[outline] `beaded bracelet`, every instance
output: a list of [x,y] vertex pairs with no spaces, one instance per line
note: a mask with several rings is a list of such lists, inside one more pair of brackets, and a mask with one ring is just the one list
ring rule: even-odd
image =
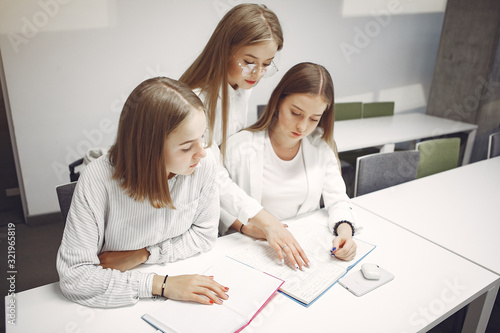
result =
[[166,285],[166,281],[168,277],[168,275],[166,275],[163,282],[161,294],[161,297],[164,297],[164,290]]
[[343,220],[336,223],[333,229],[333,234],[336,236],[338,236],[337,229],[338,228],[340,224],[345,223],[349,224],[352,230],[352,236],[354,236],[354,228],[351,222],[344,220]]
[[241,224],[239,231],[241,234],[244,234],[242,230],[242,229],[244,225],[245,224]]

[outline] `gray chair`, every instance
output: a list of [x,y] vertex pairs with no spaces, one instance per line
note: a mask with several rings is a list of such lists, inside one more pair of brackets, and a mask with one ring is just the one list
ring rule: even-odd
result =
[[493,157],[500,156],[500,132],[495,132],[497,133],[493,133],[489,136],[488,153],[487,158],[491,158]]
[[267,105],[257,105],[257,119],[261,118],[260,117],[263,113],[264,112]]
[[358,196],[410,181],[416,178],[420,152],[415,150],[401,151],[383,153],[378,153],[362,156],[357,159],[354,192],[354,196]]
[[56,188],[59,204],[64,224],[66,221],[67,217],[72,200],[74,190],[77,183],[76,181],[70,183],[58,186]]

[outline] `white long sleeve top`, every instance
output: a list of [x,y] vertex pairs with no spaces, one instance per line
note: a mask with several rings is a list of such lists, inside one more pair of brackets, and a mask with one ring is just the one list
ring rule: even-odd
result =
[[122,272],[101,267],[98,255],[106,251],[124,251],[145,248],[151,253],[145,264],[159,264],[179,260],[211,249],[217,237],[217,228],[219,221],[219,196],[215,173],[217,166],[212,152],[208,149],[206,158],[202,159],[192,175],[178,175],[169,180],[169,187],[172,200],[176,209],[165,208],[155,209],[148,200],[140,202],[129,197],[112,176],[113,168],[109,161],[109,156],[105,155],[87,165],[77,183],[68,215],[61,245],[57,257],[57,268],[60,278],[60,286],[63,293],[67,298],[81,304],[96,307],[114,307],[134,304],[141,298],[152,297],[152,284],[154,273],[142,273],[138,270]]
[[[355,222],[349,197],[347,195],[344,181],[340,173],[337,160],[333,151],[321,137],[322,130],[318,128],[310,135],[302,140],[303,155],[307,181],[308,186],[304,190],[307,194],[304,202],[296,214],[300,215],[320,208],[320,197],[323,196],[325,207],[329,213],[329,226],[332,231],[335,224],[340,221],[345,220],[351,222],[356,229],[360,228]],[[225,163],[226,168],[230,176],[237,185],[260,203],[263,190],[264,148],[267,131],[253,132],[244,130],[229,138]],[[234,223],[234,216],[220,212],[223,224],[230,224]]]
[[[248,220],[256,215],[262,209],[262,205],[258,201],[254,199],[236,185],[229,176],[223,164],[222,157],[218,148],[222,141],[222,127],[221,123],[222,115],[221,98],[217,102],[214,132],[214,142],[211,146],[217,161],[219,165],[217,173],[217,178],[219,185],[221,214],[227,214],[228,216],[225,220],[229,219],[229,216],[236,218],[243,223],[246,224]],[[228,88],[229,98],[229,111],[227,135],[228,138],[246,127],[248,108],[248,103],[251,90],[238,89],[234,90],[230,85]],[[228,225],[224,223],[219,223],[219,234],[224,235],[232,223]],[[204,103],[207,97],[199,88],[192,91],[194,91]]]
[[[246,127],[248,112],[248,104],[252,89],[234,89],[228,84],[228,102],[229,110],[228,111],[227,138]],[[215,112],[214,136],[214,140],[218,147],[221,145],[222,139],[222,119],[221,94],[220,92]],[[202,90],[198,88],[193,90],[200,98],[204,103],[206,100],[206,93],[200,91]]]

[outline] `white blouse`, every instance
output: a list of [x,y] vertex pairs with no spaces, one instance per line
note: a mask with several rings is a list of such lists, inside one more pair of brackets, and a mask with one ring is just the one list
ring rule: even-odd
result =
[[[230,178],[223,164],[222,157],[218,147],[222,141],[222,133],[221,114],[222,112],[220,96],[216,108],[216,119],[214,131],[214,142],[211,147],[219,165],[217,172],[217,180],[219,184],[221,215],[221,219],[228,219],[233,218],[233,223],[236,218],[244,224],[262,210],[262,205],[238,187]],[[235,89],[228,85],[229,101],[227,138],[228,138],[246,127],[248,108],[248,102],[251,90]],[[224,235],[232,223],[228,225],[220,222],[219,229],[219,234]],[[192,91],[194,91],[204,103],[207,96],[198,89]]]
[[[228,111],[227,138],[245,128],[247,123],[248,107],[249,100],[252,89],[245,90],[239,88],[235,90],[228,84],[228,105],[229,107]],[[222,113],[221,100],[220,96],[215,111],[214,140],[218,147],[222,142]],[[206,93],[201,93],[201,89],[198,88],[193,91],[199,96],[201,100],[205,102],[206,98],[207,98]]]
[[[322,130],[318,128],[311,134],[302,140],[303,155],[307,182],[307,187],[303,189],[306,195],[306,199],[299,209],[297,216],[320,208],[320,197],[323,197],[325,207],[329,214],[329,227],[332,232],[336,223],[343,220],[352,222],[357,233],[361,226],[356,222],[353,214],[350,200],[346,193],[345,184],[341,175],[335,155],[331,148],[321,138]],[[227,153],[225,159],[225,165],[230,176],[236,184],[259,202],[267,189],[263,187],[264,154],[265,139],[267,135],[267,131],[254,132],[243,130],[231,137],[228,141]],[[235,217],[222,215],[221,210],[221,218],[225,224],[231,224]]]

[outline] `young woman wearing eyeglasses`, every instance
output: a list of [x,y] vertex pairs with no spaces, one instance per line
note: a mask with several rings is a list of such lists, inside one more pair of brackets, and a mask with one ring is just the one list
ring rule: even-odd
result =
[[[219,145],[222,156],[226,156],[226,141],[230,136],[246,127],[249,97],[251,90],[262,77],[269,76],[276,72],[277,68],[273,61],[277,52],[283,48],[283,35],[280,23],[275,13],[263,5],[253,4],[241,4],[232,8],[220,21],[204,49],[194,62],[181,77],[180,81],[187,83],[203,101],[207,112],[207,120],[209,132],[208,140],[215,142],[215,150]],[[261,205],[242,190],[230,179],[225,168],[221,165],[218,175],[220,184],[221,208],[221,217],[226,216],[225,220],[235,219],[247,225],[247,229],[260,228],[264,233],[267,240],[277,253],[278,257],[283,261],[285,253],[292,265],[298,268],[308,264],[309,260],[297,241],[276,218],[263,209]],[[220,224],[220,233],[224,234],[230,225]],[[283,243],[290,244],[284,249],[280,248]]]

